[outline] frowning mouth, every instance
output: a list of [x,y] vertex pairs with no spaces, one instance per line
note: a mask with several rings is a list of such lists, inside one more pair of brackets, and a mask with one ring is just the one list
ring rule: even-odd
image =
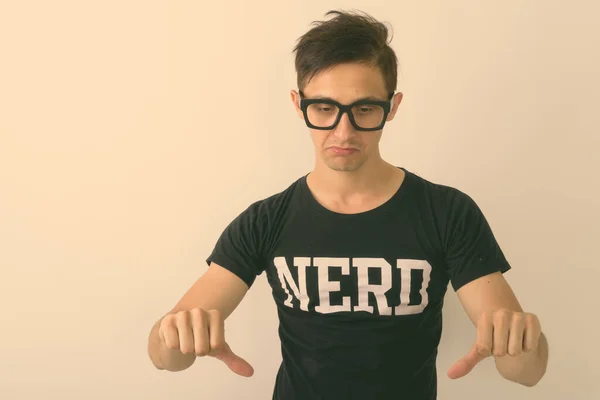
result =
[[355,153],[358,152],[358,149],[352,148],[335,147],[331,147],[327,149],[333,153],[337,155],[350,155]]

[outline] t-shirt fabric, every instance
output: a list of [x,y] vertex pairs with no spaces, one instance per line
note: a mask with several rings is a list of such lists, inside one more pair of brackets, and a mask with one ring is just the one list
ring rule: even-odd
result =
[[382,400],[434,400],[437,396],[436,358],[442,330],[442,309],[444,297],[449,284],[456,290],[471,281],[491,273],[508,271],[510,266],[500,248],[484,215],[472,198],[455,188],[431,182],[402,167],[406,177],[393,197],[377,208],[357,214],[342,214],[329,210],[316,201],[303,176],[281,192],[251,204],[226,227],[206,261],[216,263],[234,273],[251,287],[258,276],[265,272],[277,308],[282,361],[275,380],[272,400],[346,400],[359,399]]

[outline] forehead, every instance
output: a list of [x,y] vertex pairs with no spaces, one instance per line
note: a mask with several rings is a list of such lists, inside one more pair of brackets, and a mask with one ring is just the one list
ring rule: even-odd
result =
[[309,98],[322,97],[331,98],[343,103],[349,103],[357,99],[368,97],[379,98],[382,100],[387,100],[388,94],[385,89],[385,84],[383,76],[378,68],[369,65],[352,63],[353,64],[341,64],[318,73],[310,80],[303,90],[304,95]]

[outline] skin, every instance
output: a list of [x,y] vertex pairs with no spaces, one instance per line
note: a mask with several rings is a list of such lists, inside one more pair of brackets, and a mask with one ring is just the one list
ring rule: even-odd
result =
[[[377,206],[378,201],[382,203],[394,193],[403,179],[403,172],[382,159],[379,149],[382,131],[363,132],[355,130],[351,124],[348,115],[344,114],[336,129],[326,131],[309,129],[316,157],[315,167],[308,177],[308,184],[316,198],[326,206],[340,212],[356,212]],[[377,68],[362,64],[342,64],[318,74],[311,79],[302,90],[307,98],[328,97],[343,104],[349,104],[366,96],[385,101],[389,99],[382,74]],[[403,93],[396,93],[393,98],[393,106],[387,118],[387,124],[394,119],[403,97]],[[304,120],[303,113],[299,107],[300,97],[298,91],[292,90],[290,95],[298,117]],[[353,153],[341,155],[334,151],[335,147],[354,149]]]

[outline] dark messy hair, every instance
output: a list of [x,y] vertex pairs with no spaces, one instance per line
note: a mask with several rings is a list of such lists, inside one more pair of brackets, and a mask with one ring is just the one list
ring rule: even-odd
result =
[[302,90],[317,73],[343,63],[356,62],[378,67],[383,76],[386,88],[390,95],[396,90],[397,80],[397,58],[393,49],[389,46],[388,27],[383,23],[363,12],[348,12],[331,10],[327,12],[324,16],[335,15],[332,19],[325,21],[313,21],[315,26],[298,39],[297,44],[294,49],[298,88]]

